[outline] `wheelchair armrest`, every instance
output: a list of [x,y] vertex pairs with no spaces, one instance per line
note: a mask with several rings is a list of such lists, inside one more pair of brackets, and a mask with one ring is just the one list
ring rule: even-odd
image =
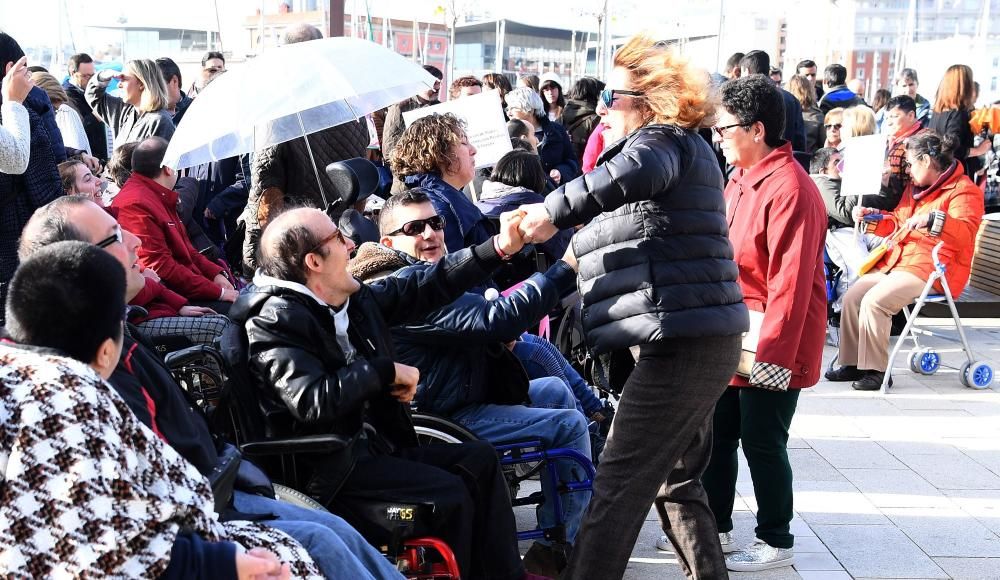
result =
[[200,345],[191,346],[180,350],[167,353],[164,357],[164,361],[167,367],[173,370],[186,364],[200,359],[207,355],[216,359],[221,363],[221,355],[216,348],[206,345]]
[[241,445],[241,451],[248,455],[278,455],[308,453],[329,453],[345,449],[351,445],[351,439],[343,436],[329,434],[251,442]]

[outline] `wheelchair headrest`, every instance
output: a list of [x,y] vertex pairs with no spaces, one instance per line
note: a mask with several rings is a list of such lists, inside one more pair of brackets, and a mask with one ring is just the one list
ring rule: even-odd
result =
[[371,162],[363,158],[353,158],[332,163],[325,168],[327,174],[341,200],[340,209],[350,209],[354,204],[367,198],[379,188],[380,178],[377,167]]

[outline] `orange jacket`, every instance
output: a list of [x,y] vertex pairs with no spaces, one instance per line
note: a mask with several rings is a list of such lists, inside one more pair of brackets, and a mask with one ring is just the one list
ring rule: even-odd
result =
[[[928,215],[931,210],[942,210],[946,215],[941,234],[933,237],[926,228],[910,230],[897,236],[897,242],[876,265],[875,269],[884,273],[892,271],[905,271],[924,279],[928,278],[934,269],[932,251],[937,242],[945,242],[938,255],[946,267],[945,276],[954,299],[961,294],[969,278],[975,246],[975,239],[984,211],[984,192],[964,174],[962,164],[958,163],[952,176],[934,190],[926,192],[919,200],[914,199],[912,181],[907,187],[897,208],[891,213],[900,227],[905,227],[905,221],[915,215]],[[935,289],[943,292],[939,282]]]

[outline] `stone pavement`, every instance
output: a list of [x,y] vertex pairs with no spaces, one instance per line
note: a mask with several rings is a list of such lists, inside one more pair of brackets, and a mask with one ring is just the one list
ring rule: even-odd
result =
[[[846,580],[852,578],[960,579],[967,580],[1000,579],[1000,381],[988,390],[978,391],[962,387],[955,369],[943,368],[932,376],[916,376],[908,370],[905,355],[896,361],[895,385],[888,394],[854,392],[847,383],[821,383],[801,394],[788,449],[794,469],[796,566],[757,573],[732,573],[732,579],[763,579]],[[637,541],[625,579],[683,579],[674,554],[656,551],[654,544],[660,532],[655,510],[651,510]],[[965,319],[965,324],[975,353],[1000,370],[1000,319]],[[741,457],[735,532],[739,542],[749,544],[753,538],[755,499],[745,462]],[[943,363],[958,368],[964,360],[960,352],[942,354]],[[932,337],[925,344],[945,349],[958,345]],[[950,328],[950,320],[926,320],[930,327]],[[824,363],[828,363],[837,352],[827,346]]]

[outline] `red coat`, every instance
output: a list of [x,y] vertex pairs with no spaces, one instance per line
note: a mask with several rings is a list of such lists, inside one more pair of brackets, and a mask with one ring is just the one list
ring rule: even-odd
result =
[[152,279],[145,277],[145,286],[128,304],[140,306],[147,310],[149,315],[134,322],[138,323],[159,318],[180,316],[179,309],[189,303],[186,299]]
[[[820,376],[826,328],[826,294],[823,256],[827,219],[824,203],[814,183],[793,157],[790,144],[786,143],[748,170],[736,170],[725,191],[730,236],[739,270],[739,281],[748,309],[764,313],[756,360],[792,370],[790,388],[808,387],[817,383]],[[748,382],[739,376],[731,380],[732,385],[747,386]]]
[[[942,262],[946,265],[945,276],[954,299],[961,294],[969,279],[976,237],[984,211],[984,193],[965,174],[961,163],[956,163],[954,173],[938,186],[924,193],[919,200],[914,199],[913,184],[909,183],[897,208],[892,212],[897,224],[904,228],[907,220],[917,214],[927,215],[934,210],[944,211],[946,216],[940,236],[932,236],[927,229],[915,229],[900,233],[897,242],[874,267],[880,272],[906,271],[926,280],[934,269],[932,251],[937,242],[945,242],[939,253]],[[944,291],[938,282],[937,291]]]
[[119,193],[113,200],[111,205],[118,210],[118,220],[121,227],[136,235],[142,241],[137,253],[140,264],[157,272],[164,285],[189,300],[219,300],[222,288],[212,280],[224,269],[198,253],[191,243],[177,210],[178,193],[134,172]]

